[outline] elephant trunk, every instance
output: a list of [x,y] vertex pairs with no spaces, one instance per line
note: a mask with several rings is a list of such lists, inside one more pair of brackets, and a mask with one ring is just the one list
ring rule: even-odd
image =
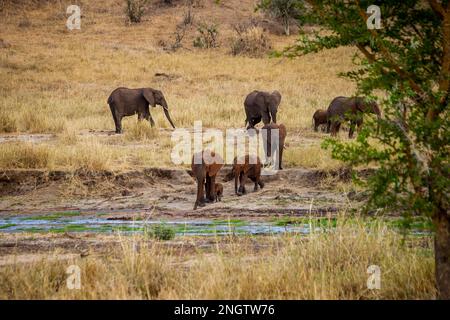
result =
[[164,102],[162,106],[166,117],[173,128],[175,129],[175,127],[169,113],[167,103]]

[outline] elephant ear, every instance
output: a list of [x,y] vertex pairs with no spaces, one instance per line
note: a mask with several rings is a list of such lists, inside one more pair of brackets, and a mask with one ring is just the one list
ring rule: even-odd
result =
[[142,90],[143,97],[145,98],[152,107],[155,107],[156,105],[153,90],[149,88],[146,88]]
[[268,106],[273,109],[274,108],[276,109],[280,103],[281,99],[281,95],[276,91],[273,91],[275,92],[265,94],[266,104]]

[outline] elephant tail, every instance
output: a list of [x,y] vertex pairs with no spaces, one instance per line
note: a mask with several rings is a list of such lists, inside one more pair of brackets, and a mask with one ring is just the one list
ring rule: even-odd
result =
[[108,104],[111,105],[113,101],[113,99],[112,95],[110,95],[107,101]]

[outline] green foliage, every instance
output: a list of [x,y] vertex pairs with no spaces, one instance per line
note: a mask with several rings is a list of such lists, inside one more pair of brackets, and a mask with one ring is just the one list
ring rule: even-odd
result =
[[163,223],[162,224],[154,225],[150,227],[145,227],[144,230],[144,235],[160,240],[172,240],[175,236],[175,230],[171,227]]
[[377,168],[375,174],[367,178],[355,176],[356,181],[371,191],[367,208],[381,208],[391,211],[398,210],[406,216],[417,214],[435,216],[449,210],[449,187],[450,183],[449,148],[449,76],[448,64],[450,52],[444,52],[444,34],[442,14],[422,1],[380,1],[382,29],[368,29],[366,9],[373,1],[348,2],[332,1],[310,1],[312,9],[307,12],[307,20],[317,22],[322,28],[310,36],[302,36],[296,44],[288,48],[280,54],[292,57],[339,46],[356,46],[359,50],[354,59],[358,69],[342,74],[356,82],[358,90],[357,94],[375,98],[374,94],[380,91],[384,93],[382,100],[383,114],[382,119],[365,119],[364,127],[354,142],[345,142],[334,139],[324,140],[323,147],[331,149],[333,158],[339,159],[353,166],[372,164]]
[[203,48],[214,48],[218,46],[217,41],[218,33],[219,35],[218,29],[218,25],[214,24],[202,24],[198,27],[197,31],[199,32],[199,36],[196,37],[193,42],[194,47]]

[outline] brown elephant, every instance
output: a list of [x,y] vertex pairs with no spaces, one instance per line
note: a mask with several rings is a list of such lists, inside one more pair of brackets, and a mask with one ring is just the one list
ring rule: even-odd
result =
[[221,201],[221,199],[223,195],[223,185],[220,183],[215,183],[216,200],[217,201]]
[[167,103],[163,94],[161,91],[150,88],[129,89],[129,88],[120,87],[114,90],[110,95],[107,101],[110,107],[115,125],[115,133],[122,133],[122,129],[121,122],[123,117],[138,114],[138,120],[144,119],[149,121],[153,128],[155,124],[150,112],[149,105],[156,108],[156,104],[162,106],[166,117],[173,128],[175,128],[169,113]]
[[328,119],[328,114],[326,110],[319,109],[315,111],[315,112],[312,119],[314,127],[314,131],[317,132],[320,125],[327,125]]
[[256,90],[248,94],[244,102],[245,111],[246,115],[245,126],[248,122],[248,129],[252,128],[262,120],[264,124],[268,124],[271,122],[276,123],[277,119],[276,117],[279,105],[281,101],[281,94],[277,91],[270,92],[256,91]]
[[[254,183],[254,191],[258,191],[258,186],[263,189],[264,184],[261,180],[261,174],[262,164],[259,157],[247,155],[241,158],[235,157],[233,161],[232,173],[230,174],[234,177],[235,187],[235,193],[238,195],[242,195],[246,193],[245,185],[248,178],[250,178]],[[239,181],[239,188],[238,185],[238,179]]]
[[367,100],[366,98],[360,97],[344,97],[340,96],[333,99],[327,110],[328,114],[328,121],[327,132],[331,132],[331,136],[336,136],[339,131],[342,121],[350,121],[349,138],[352,138],[356,125],[359,130],[363,122],[363,113],[371,113],[376,114],[379,119],[381,116],[381,112],[376,102]]
[[[194,206],[194,210],[196,210],[198,206],[204,206],[206,202],[212,202],[216,201],[217,196],[215,186],[215,178],[219,171],[223,166],[223,159],[218,155],[208,150],[205,150],[201,152],[194,155],[192,159],[192,165],[191,165],[193,177],[196,179],[197,185],[197,194],[196,201]],[[209,155],[214,158],[214,162],[205,161],[205,155]]]
[[[271,123],[266,125],[261,129],[267,130],[267,134],[262,134],[263,141],[263,145],[265,152],[266,157],[274,158],[273,157],[278,148],[278,161],[278,165],[277,169],[282,170],[282,163],[283,151],[285,147],[285,141],[287,133],[286,127],[282,124],[277,124]],[[278,141],[272,141],[271,136],[272,135],[271,130],[275,130],[273,129],[278,129]]]

